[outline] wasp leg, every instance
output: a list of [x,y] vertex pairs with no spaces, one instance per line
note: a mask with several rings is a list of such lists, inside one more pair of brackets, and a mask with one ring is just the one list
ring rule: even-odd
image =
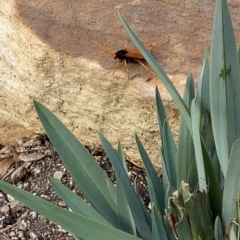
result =
[[129,75],[128,67],[126,58],[124,61],[125,65],[125,67],[127,75],[128,80],[130,80]]
[[138,62],[144,69],[148,71],[156,77],[157,76],[153,71],[140,61],[138,61]]
[[130,43],[130,39],[129,38],[126,42],[124,49],[126,50],[129,43]]
[[121,62],[119,61],[118,61],[115,66],[112,73],[113,76],[116,71],[118,66],[118,64]]
[[[129,79],[129,73],[128,68],[127,61],[125,58],[124,62],[126,70],[126,71],[128,77],[128,81]],[[112,75],[115,73],[120,62],[121,62],[123,61],[118,61],[115,66],[113,71]]]

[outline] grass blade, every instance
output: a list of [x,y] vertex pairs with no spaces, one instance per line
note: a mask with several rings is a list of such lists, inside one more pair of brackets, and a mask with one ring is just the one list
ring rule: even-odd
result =
[[218,216],[215,221],[214,226],[214,234],[215,240],[222,240],[223,238],[223,234],[221,221],[219,217],[220,216]]
[[175,142],[171,133],[170,127],[167,121],[165,121],[163,129],[162,139],[162,143],[163,147],[162,146],[164,158],[166,170],[167,171],[170,183],[170,184],[173,188],[177,189],[177,149],[175,143]]
[[164,227],[164,222],[160,213],[157,209],[153,203],[152,209],[152,213],[151,211],[152,217],[152,222],[153,230],[152,228],[153,236],[152,240],[160,240],[158,239],[164,240],[168,240],[168,237]]
[[161,136],[163,132],[163,126],[166,119],[167,121],[167,118],[164,106],[159,92],[157,88],[156,89],[155,93],[156,103],[157,113],[158,117],[158,121],[160,132]]
[[[209,97],[210,99],[209,92],[209,63],[207,55],[207,54],[205,51],[203,64],[199,79],[197,92],[196,101],[196,106],[198,111],[200,122],[200,131],[202,131],[206,117],[207,114],[210,113],[210,102]],[[204,135],[204,139],[206,138]],[[207,130],[206,133],[208,132]]]
[[117,210],[115,203],[113,200],[111,195],[108,190],[108,184],[113,185],[96,161],[80,142],[76,138],[57,118],[57,117],[53,114],[45,107],[41,104],[35,101],[34,104],[39,117],[46,132],[51,142],[76,183],[77,183],[92,206],[96,209],[110,222],[115,226],[118,227]]
[[148,179],[149,193],[151,201],[151,204],[154,204],[155,206],[160,212],[163,217],[165,209],[168,206],[165,206],[164,196],[164,192],[163,187],[149,157],[146,152],[146,151],[143,146],[137,135],[135,135],[135,138],[138,149],[141,156],[141,158],[145,167]]
[[124,187],[123,189],[130,208],[138,232],[143,239],[150,240],[152,235],[148,224],[150,219],[149,215],[149,219],[146,219],[141,207],[142,203],[137,196],[131,184],[124,168],[120,161],[118,156],[116,152],[106,138],[101,134],[99,134],[100,138],[100,139],[109,158],[116,172],[116,174],[119,179]]
[[119,13],[118,16],[120,20],[120,21],[124,28],[128,36],[133,43],[141,53],[144,57],[145,59],[151,67],[161,80],[171,96],[183,116],[190,131],[191,131],[191,122],[189,112],[183,100],[171,81],[167,75],[153,57],[147,50],[140,41]]
[[222,215],[223,222],[223,226],[229,225],[230,221],[233,217],[237,217],[235,213],[235,199],[240,196],[239,184],[240,180],[240,163],[239,159],[240,153],[240,139],[237,139],[234,144],[231,152],[229,165],[228,168],[225,180],[225,185],[223,193]]
[[[186,124],[185,120],[181,117],[179,132],[178,148],[177,157],[177,189],[179,189],[182,181],[187,182],[193,187],[195,186],[195,182],[189,182],[189,180],[190,170],[194,163],[194,152],[192,138],[191,134]],[[187,107],[190,109],[191,104],[192,100],[194,97],[194,83],[192,75],[189,75],[187,79],[184,94],[183,99]],[[196,176],[195,172],[194,174],[193,172],[194,176]]]
[[213,221],[217,216],[221,216],[222,214],[222,190],[219,182],[217,176],[216,171],[213,166],[213,164],[209,155],[209,152],[206,147],[203,141],[201,141],[202,147],[202,151],[204,163],[204,165],[206,177],[209,181],[209,193],[210,203],[212,211]]
[[51,185],[58,194],[71,210],[76,213],[87,217],[93,220],[107,225],[111,225],[108,221],[86,202],[78,196],[65,186],[50,176],[48,179]]
[[214,239],[214,233],[212,224],[210,207],[209,203],[209,199],[207,194],[205,191],[201,192],[199,191],[195,193],[190,193],[189,185],[187,184],[182,184],[182,194],[184,201],[185,208],[188,215],[191,226],[192,236],[193,234],[193,239],[199,239],[210,240]]
[[117,191],[117,195],[118,213],[120,229],[123,231],[135,236],[137,235],[136,232],[136,228],[127,200],[122,186],[120,181],[117,176],[117,182],[116,180],[117,186],[116,185]]
[[61,227],[79,237],[86,240],[113,240],[111,239],[120,240],[140,240],[140,238],[130,235],[114,228],[108,225],[103,224],[90,219],[81,215],[72,212],[57,206],[49,202],[31,194],[10,184],[0,180],[0,189],[5,192],[9,194],[22,203],[31,209],[35,211],[44,216],[50,220],[60,225]]
[[193,133],[193,142],[195,153],[196,164],[197,168],[198,178],[199,189],[201,192],[204,191],[206,192],[207,190],[207,185],[205,172],[204,165],[202,149],[201,144],[201,140],[200,136],[198,123],[199,121],[197,112],[196,108],[195,99],[193,99],[191,106],[192,127]]
[[235,39],[234,36],[231,20],[226,0],[217,0],[213,28],[213,34],[211,47],[210,78],[210,105],[212,121],[213,133],[216,145],[216,149],[222,170],[224,177],[226,177],[228,162],[231,148],[235,138],[240,137],[240,110],[239,106],[240,98],[240,78],[239,65]]

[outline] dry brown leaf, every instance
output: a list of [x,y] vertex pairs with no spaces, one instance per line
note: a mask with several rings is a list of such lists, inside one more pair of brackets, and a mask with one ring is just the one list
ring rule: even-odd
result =
[[30,162],[25,162],[22,166],[18,167],[14,172],[12,172],[11,176],[11,180],[13,183],[17,183],[19,181],[24,177],[28,170],[28,167],[31,166],[32,163]]
[[12,154],[12,149],[9,147],[3,147],[0,151],[0,160],[7,158],[10,158]]
[[28,154],[22,153],[24,154],[21,154],[17,157],[19,157],[19,160],[26,162],[32,161],[36,161],[41,159],[45,157],[45,155],[41,153],[32,153]]
[[0,178],[2,178],[7,172],[10,167],[15,161],[13,158],[7,158],[5,159],[0,161]]
[[11,240],[8,236],[4,234],[0,234],[0,239],[3,240]]
[[11,148],[7,146],[3,147],[0,151],[0,155],[4,153],[4,154],[9,153],[11,152]]

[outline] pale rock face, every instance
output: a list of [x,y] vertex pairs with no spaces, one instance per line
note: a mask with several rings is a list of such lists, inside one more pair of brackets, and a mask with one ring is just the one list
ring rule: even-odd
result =
[[[111,50],[118,50],[124,48],[127,37],[116,16],[118,9],[132,28],[144,43],[153,45],[152,50],[153,54],[171,79],[182,95],[187,74],[191,71],[196,79],[201,69],[201,58],[203,49],[210,46],[211,30],[214,5],[214,1],[200,1],[196,0],[142,1],[74,1],[67,1],[43,0],[30,1],[26,0],[0,0],[1,11],[0,16],[0,52],[0,143],[11,143],[20,137],[43,131],[34,109],[32,100],[36,99],[53,111],[84,144],[94,147],[100,144],[97,134],[100,130],[115,146],[119,139],[126,150],[127,157],[136,164],[141,165],[134,140],[134,134],[137,133],[155,165],[159,167],[159,135],[155,109],[155,88],[157,85],[166,106],[175,136],[179,120],[178,112],[170,97],[161,83],[140,65],[128,64],[129,74],[132,80],[127,79],[124,63],[119,64],[118,70],[112,75],[115,61],[92,41],[98,42]],[[237,0],[229,2],[235,28],[239,28],[240,21],[237,17],[237,10],[240,5]],[[151,78],[150,82],[145,80]]]

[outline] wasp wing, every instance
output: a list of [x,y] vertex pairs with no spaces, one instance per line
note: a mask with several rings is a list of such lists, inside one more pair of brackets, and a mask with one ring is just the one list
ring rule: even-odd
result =
[[124,49],[128,52],[125,54],[126,57],[140,60],[145,60],[141,53],[136,49]]

